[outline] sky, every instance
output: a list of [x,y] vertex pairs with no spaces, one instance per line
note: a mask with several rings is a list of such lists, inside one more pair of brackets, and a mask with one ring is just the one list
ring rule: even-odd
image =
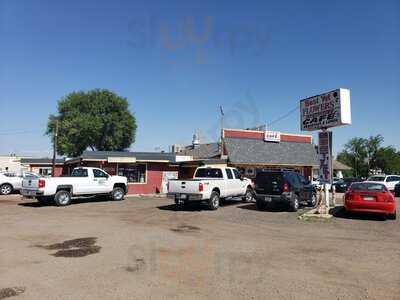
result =
[[58,100],[70,92],[98,88],[109,89],[128,99],[131,112],[135,115],[138,126],[136,140],[130,149],[134,151],[168,151],[171,144],[191,144],[193,132],[199,133],[202,142],[218,141],[220,122],[219,106],[223,107],[225,113],[224,128],[246,128],[269,123],[269,129],[283,132],[309,134],[300,130],[299,112],[297,108],[301,99],[342,87],[350,89],[352,106],[352,125],[333,128],[334,152],[338,152],[350,138],[382,134],[386,144],[400,148],[399,131],[400,117],[400,2],[396,0],[374,1],[205,1],[125,1],[87,0],[83,1],[31,0],[0,0],[0,32],[2,39],[0,45],[0,154],[14,153],[39,157],[51,155],[50,139],[44,135],[49,114],[56,113]]

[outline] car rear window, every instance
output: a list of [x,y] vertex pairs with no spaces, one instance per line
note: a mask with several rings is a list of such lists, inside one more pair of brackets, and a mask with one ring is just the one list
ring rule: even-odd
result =
[[223,175],[221,169],[215,168],[200,168],[202,169],[197,169],[197,170],[194,177],[197,178],[223,178]]
[[370,183],[364,182],[366,183],[353,183],[351,186],[351,190],[354,191],[386,191],[386,187],[382,184],[376,183]]

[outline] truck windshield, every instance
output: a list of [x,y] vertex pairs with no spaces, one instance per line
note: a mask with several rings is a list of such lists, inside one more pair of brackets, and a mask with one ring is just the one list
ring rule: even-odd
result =
[[197,178],[223,178],[222,172],[221,169],[215,168],[200,168],[202,169],[197,169],[197,170],[194,177]]
[[74,169],[71,174],[71,177],[88,177],[88,173],[87,169],[83,169],[79,168],[78,169]]

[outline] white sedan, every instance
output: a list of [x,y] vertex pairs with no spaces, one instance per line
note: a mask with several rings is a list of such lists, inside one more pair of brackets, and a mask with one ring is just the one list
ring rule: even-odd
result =
[[400,175],[375,175],[370,177],[366,180],[369,182],[375,182],[380,183],[385,185],[389,191],[394,191],[396,184],[400,183]]
[[31,172],[26,172],[18,174],[19,173],[11,172],[1,172],[0,175],[0,194],[3,195],[7,195],[13,192],[13,191],[17,191],[21,189],[22,185],[23,178],[26,177],[32,177],[36,178],[40,177],[36,174]]

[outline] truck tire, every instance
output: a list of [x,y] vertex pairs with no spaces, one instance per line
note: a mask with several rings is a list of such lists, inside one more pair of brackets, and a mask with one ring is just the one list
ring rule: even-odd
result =
[[114,187],[114,188],[111,193],[111,197],[113,201],[120,201],[124,199],[125,192],[123,188],[119,187]]
[[256,200],[256,206],[258,210],[263,211],[267,209],[268,208],[268,204],[262,201],[258,200]]
[[54,201],[57,206],[66,206],[70,204],[71,202],[71,195],[69,191],[65,190],[61,190],[57,192],[54,197]]
[[3,195],[9,195],[13,190],[13,189],[12,185],[11,185],[7,183],[0,185],[0,194]]
[[397,216],[396,211],[392,214],[388,214],[388,219],[392,220],[396,220]]
[[295,194],[294,194],[291,199],[289,205],[289,211],[294,212],[296,212],[298,210],[299,206],[299,200],[297,195]]
[[314,193],[313,193],[311,198],[307,203],[309,204],[307,205],[313,208],[317,206],[318,202],[317,195]]
[[211,194],[209,201],[209,206],[210,210],[217,210],[219,206],[220,198],[220,196],[218,192],[214,191]]
[[242,196],[242,202],[247,203],[249,203],[253,201],[254,197],[253,189],[252,189],[249,187],[248,187],[244,196],[243,198]]

